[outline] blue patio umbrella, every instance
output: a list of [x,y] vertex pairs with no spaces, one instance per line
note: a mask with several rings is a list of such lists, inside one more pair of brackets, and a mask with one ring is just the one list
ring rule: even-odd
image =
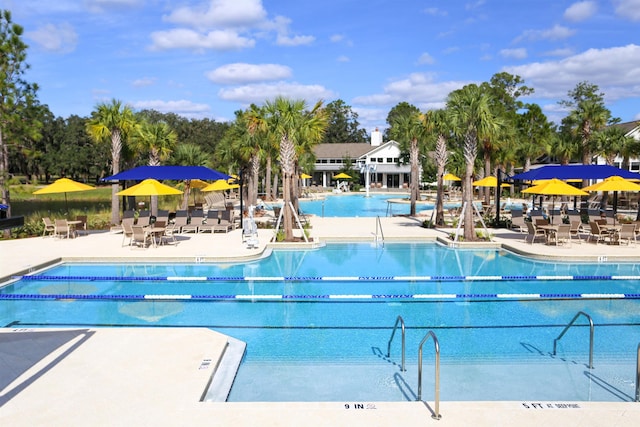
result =
[[141,181],[145,179],[168,180],[185,180],[198,179],[212,181],[222,179],[227,180],[231,178],[230,176],[221,172],[202,166],[140,166],[102,179],[102,181],[117,181],[128,180]]
[[551,179],[555,178],[560,180],[575,179],[604,179],[613,176],[620,176],[626,179],[640,179],[640,174],[621,169],[610,165],[590,165],[575,164],[571,165],[548,165],[512,176],[513,180],[531,181],[534,180]]

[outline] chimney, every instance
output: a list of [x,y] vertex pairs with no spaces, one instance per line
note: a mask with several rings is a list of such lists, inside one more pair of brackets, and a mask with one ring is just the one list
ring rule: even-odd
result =
[[382,143],[382,133],[378,130],[377,126],[374,131],[371,134],[371,145],[374,146],[380,146]]

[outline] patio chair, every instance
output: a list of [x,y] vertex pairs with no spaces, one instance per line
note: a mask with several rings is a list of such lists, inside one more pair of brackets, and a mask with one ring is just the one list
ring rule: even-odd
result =
[[525,243],[530,236],[532,241],[528,243],[533,244],[534,240],[538,237],[543,237],[541,238],[546,239],[546,235],[543,229],[538,229],[532,222],[528,221],[525,222],[527,229],[527,234],[525,237]]
[[43,237],[46,237],[47,235],[52,236],[56,235],[55,234],[55,225],[53,221],[48,217],[44,217],[43,220],[44,224]]
[[597,221],[590,221],[589,225],[590,227],[590,233],[588,237],[588,242],[595,238],[596,240],[596,244],[601,241],[604,242],[605,238],[610,236],[610,232],[600,227]]
[[636,244],[637,240],[636,239],[636,224],[631,223],[629,224],[622,224],[620,230],[616,234],[617,241],[620,242],[626,239],[627,245],[632,244],[630,243]]
[[158,210],[158,212],[156,216],[156,223],[159,222],[164,222],[166,225],[169,221],[169,211],[167,210]]
[[511,228],[514,229],[518,230],[520,232],[526,232],[527,228],[525,222],[522,210],[512,210],[511,213]]
[[163,232],[162,239],[163,243],[169,244],[170,242],[173,244],[177,245],[176,233],[178,233],[179,229],[176,223],[174,222],[165,227],[164,234]]
[[571,224],[561,224],[557,226],[557,230],[553,234],[551,238],[555,243],[556,245],[565,244],[570,246],[572,241],[571,234]]
[[81,221],[80,223],[76,225],[75,230],[77,231],[82,230],[82,232],[85,236],[87,233],[87,219],[88,219],[86,215],[80,215],[75,217],[77,221]]
[[582,239],[581,234],[584,230],[582,226],[582,224],[580,220],[572,220],[570,223],[570,231],[571,235],[577,238],[577,240],[580,244],[582,243]]
[[132,226],[133,228],[135,218],[131,217],[125,217],[127,218],[123,218],[122,222],[123,240],[121,246],[124,246],[126,239],[129,239],[128,245],[130,246],[132,243],[133,231]]
[[149,211],[140,211],[140,213],[137,220],[135,224],[139,225],[144,227],[149,225],[150,223],[151,218],[150,213]]
[[64,238],[70,238],[71,236],[71,228],[68,224],[66,219],[56,219],[54,223],[54,237]]
[[132,231],[131,246],[135,245],[136,246],[140,246],[146,249],[148,244],[152,244],[152,237],[142,226],[138,225],[132,225]]

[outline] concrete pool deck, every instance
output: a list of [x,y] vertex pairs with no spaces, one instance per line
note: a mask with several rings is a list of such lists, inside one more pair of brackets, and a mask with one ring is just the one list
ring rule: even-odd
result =
[[[269,402],[233,403],[200,402],[210,375],[226,349],[226,337],[209,330],[198,328],[113,328],[61,331],[65,338],[61,340],[34,339],[35,334],[55,335],[52,330],[5,328],[0,334],[0,368],[11,380],[0,391],[0,424],[16,426],[51,425],[141,425],[308,426],[415,426],[429,424],[447,426],[540,426],[635,426],[640,424],[640,405],[636,403],[601,402],[440,402],[441,421],[432,420],[431,412],[434,402],[367,402],[273,403]],[[260,228],[259,247],[249,250],[242,243],[240,230],[218,234],[188,234],[180,236],[178,245],[144,249],[122,246],[122,235],[108,232],[95,232],[75,239],[33,238],[0,242],[0,279],[35,270],[40,266],[65,260],[93,260],[106,261],[165,260],[213,262],[236,261],[258,257],[267,250],[272,231]],[[591,261],[640,260],[638,245],[620,246],[575,242],[569,247],[523,243],[524,235],[507,230],[491,230],[495,242],[479,244],[483,247],[499,247],[538,258],[555,258]],[[376,218],[313,218],[311,236],[316,241],[374,241],[376,230]],[[419,219],[403,217],[379,218],[385,241],[446,241],[451,230],[421,228]],[[1,345],[8,338],[19,341],[20,335],[29,343],[16,355],[16,345]]]

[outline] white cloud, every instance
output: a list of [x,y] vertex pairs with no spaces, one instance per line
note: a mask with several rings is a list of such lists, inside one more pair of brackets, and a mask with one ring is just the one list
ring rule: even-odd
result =
[[418,60],[418,63],[421,64],[434,64],[435,62],[435,60],[429,53],[425,52],[421,54]]
[[536,88],[536,96],[559,99],[564,98],[569,90],[573,89],[578,82],[588,81],[599,86],[609,100],[636,97],[640,96],[640,46],[631,44],[626,46],[603,49],[590,49],[582,53],[556,61],[539,62],[513,67],[505,67],[504,71],[523,77],[532,86]]
[[523,59],[527,57],[527,50],[524,48],[517,48],[513,49],[503,49],[499,51],[500,55],[506,58],[521,59]]
[[208,3],[199,7],[180,7],[164,17],[166,21],[181,25],[192,27],[204,30],[215,28],[232,28],[251,27],[260,23],[265,20],[267,15],[262,5],[262,0],[210,0]]
[[207,78],[215,83],[224,84],[243,84],[256,82],[280,80],[292,77],[292,69],[286,66],[275,64],[259,64],[235,63],[224,65],[206,73]]
[[613,0],[615,7],[615,13],[623,18],[628,19],[632,21],[640,21],[640,0]]
[[61,53],[68,53],[74,51],[76,47],[78,39],[78,36],[73,27],[67,23],[63,23],[58,26],[51,24],[47,24],[33,31],[25,33],[25,37],[33,41],[46,51]]
[[570,21],[574,22],[578,22],[583,21],[589,18],[594,15],[597,10],[597,5],[595,1],[581,1],[573,4],[566,9],[564,13],[564,18]]
[[342,55],[337,58],[338,63],[339,62],[346,63],[346,62],[350,62],[350,58],[348,56]]
[[527,30],[523,32],[520,36],[518,36],[514,42],[518,42],[524,40],[529,40],[533,41],[538,40],[559,40],[569,38],[575,34],[575,30],[570,29],[566,27],[560,25],[556,25],[550,29],[540,30]]
[[276,44],[280,46],[295,46],[311,44],[316,38],[312,36],[295,36],[291,37],[280,33],[277,37]]
[[[105,12],[109,10],[124,10],[142,5],[143,0],[83,0],[90,12],[95,13],[100,13]],[[52,3],[59,3],[57,2],[49,2]]]
[[448,12],[439,8],[435,7],[431,7],[423,10],[424,13],[428,15],[435,16],[447,16]]
[[569,56],[574,54],[574,53],[573,49],[569,48],[561,48],[553,50],[544,53],[545,56],[564,57]]
[[340,34],[335,34],[330,36],[330,41],[334,43],[337,43],[343,40],[344,40],[344,36]]
[[436,82],[433,75],[424,73],[414,73],[403,79],[394,81],[384,87],[383,93],[357,97],[352,101],[356,104],[367,106],[393,106],[400,102],[405,101],[413,104],[422,109],[440,105],[445,101],[450,92],[461,88],[467,84],[472,83],[471,81],[456,81]]
[[153,32],[151,36],[153,43],[152,50],[161,50],[181,48],[202,51],[205,49],[211,49],[221,51],[249,48],[255,47],[255,40],[241,36],[233,30],[218,30],[203,34],[187,29],[172,29],[174,30]]
[[336,94],[320,85],[306,85],[295,83],[280,82],[271,84],[255,84],[226,89],[222,89],[217,93],[222,100],[239,102],[247,105],[251,103],[261,104],[267,100],[273,99],[278,96],[283,96],[295,99],[304,99],[310,103],[314,103],[319,99],[332,99],[336,97]]
[[155,84],[156,78],[144,77],[143,78],[134,80],[132,83],[132,86],[137,87],[146,87]]
[[170,101],[154,100],[148,100],[144,101],[137,101],[130,104],[136,109],[152,109],[160,112],[167,113],[171,112],[176,114],[185,115],[204,114],[210,112],[210,107],[206,104],[200,104],[187,100]]

